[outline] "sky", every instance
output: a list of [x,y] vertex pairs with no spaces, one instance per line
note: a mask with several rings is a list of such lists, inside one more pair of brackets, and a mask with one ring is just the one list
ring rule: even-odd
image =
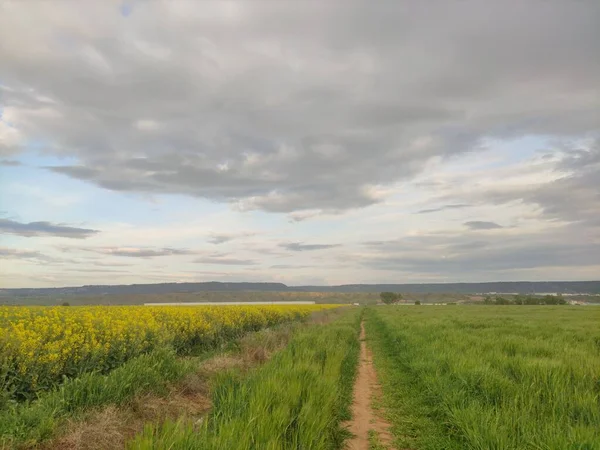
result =
[[0,2],[0,284],[1,288],[201,281],[261,281],[310,284],[579,280],[600,279],[600,3],[592,1],[358,1],[112,1],[33,0]]

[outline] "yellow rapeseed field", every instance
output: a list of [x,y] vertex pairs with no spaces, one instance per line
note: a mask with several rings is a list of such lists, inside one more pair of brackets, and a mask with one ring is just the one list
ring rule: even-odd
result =
[[266,305],[262,306],[100,306],[78,307],[0,307],[0,388],[12,398],[32,398],[37,393],[51,388],[59,383],[66,377],[73,377],[88,371],[107,372],[131,358],[163,345],[172,345],[180,352],[193,348],[213,345],[219,341],[232,338],[248,331],[255,330],[281,322],[302,318],[317,310],[332,307],[328,305],[288,305],[276,306]]

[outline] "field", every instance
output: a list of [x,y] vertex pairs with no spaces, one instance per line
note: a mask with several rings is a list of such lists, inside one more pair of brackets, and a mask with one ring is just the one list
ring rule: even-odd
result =
[[399,448],[436,449],[600,449],[600,307],[457,306],[441,307],[383,308],[368,310],[366,322],[384,394],[383,400]]
[[445,306],[378,306],[335,308],[326,305],[280,306],[158,307],[113,306],[67,307],[0,307],[0,350],[2,394],[0,406],[0,448],[145,449],[359,449],[382,450],[487,449],[600,450],[600,307],[455,305]]
[[207,348],[225,339],[229,339],[252,330],[256,330],[281,322],[297,319],[323,307],[284,306],[260,306],[256,307],[157,307],[17,308],[5,307],[0,309],[0,387],[5,396],[18,399],[31,398],[41,391],[49,390],[65,377],[71,378],[90,371],[107,372],[135,356],[149,352],[161,346],[171,346],[180,354],[195,348]]
[[[359,292],[355,293],[333,292],[292,292],[236,291],[200,291],[189,293],[132,294],[50,296],[8,297],[0,296],[0,305],[22,305],[59,306],[66,302],[72,306],[93,305],[138,305],[147,303],[180,302],[257,302],[300,301],[313,301],[318,304],[350,304],[358,302],[362,305],[375,304],[380,301],[380,292]],[[404,293],[404,298],[409,302],[420,301],[424,303],[468,301],[474,296],[471,295],[452,293]]]

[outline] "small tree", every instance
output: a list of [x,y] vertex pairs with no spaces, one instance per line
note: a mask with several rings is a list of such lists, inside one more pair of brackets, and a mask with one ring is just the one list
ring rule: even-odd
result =
[[497,296],[495,300],[495,304],[498,305],[508,305],[512,303],[509,300],[499,296]]
[[536,305],[540,304],[540,300],[539,298],[532,295],[527,295],[529,296],[525,297],[524,302],[525,305]]
[[382,302],[389,305],[398,301],[399,297],[396,293],[390,292],[381,292],[380,295]]
[[548,295],[544,296],[541,303],[548,305],[563,305],[567,303],[565,299],[563,298],[561,294],[559,294],[555,296],[553,295]]
[[417,305],[421,305],[421,302],[418,300],[416,300],[414,304]]
[[63,302],[62,301],[61,306],[70,306],[70,303],[68,302]]

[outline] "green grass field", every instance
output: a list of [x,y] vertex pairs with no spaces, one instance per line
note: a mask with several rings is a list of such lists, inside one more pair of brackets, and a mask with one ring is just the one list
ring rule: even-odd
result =
[[398,448],[425,449],[467,449],[490,450],[531,449],[542,450],[600,450],[600,308],[592,307],[461,306],[431,307],[391,307],[368,308],[366,316],[367,333],[383,388],[383,402],[392,425]]
[[[0,409],[0,449],[28,448],[96,450],[119,449],[193,449],[342,450],[347,443],[349,421],[353,420],[352,396],[358,368],[360,346],[365,342],[371,353],[379,385],[370,408],[389,422],[389,437],[369,429],[365,439],[371,450],[391,450],[390,439],[395,450],[600,450],[600,307],[551,306],[492,306],[488,305],[345,307],[317,313],[306,323],[279,325],[242,337],[208,353],[183,356],[166,347],[134,358],[108,373],[89,373],[70,379],[33,401],[5,403]],[[149,401],[170,409],[166,414],[155,412],[148,417],[140,408]],[[185,402],[199,402],[201,412],[190,414]],[[359,333],[361,320],[366,328],[366,340],[361,344]],[[110,431],[97,417],[113,417]],[[82,429],[91,435],[71,445]],[[121,433],[111,441],[93,440]],[[179,408],[173,399],[184,402]]]

